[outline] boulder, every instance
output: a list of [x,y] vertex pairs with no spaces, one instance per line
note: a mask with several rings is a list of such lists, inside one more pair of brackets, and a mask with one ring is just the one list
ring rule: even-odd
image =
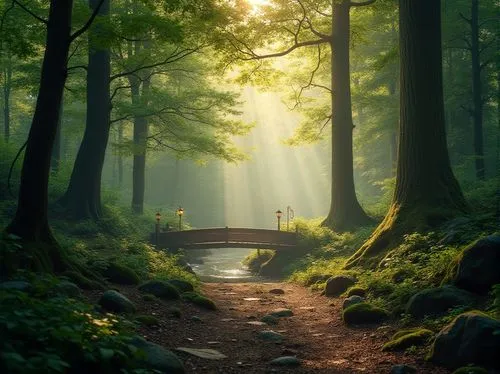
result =
[[390,374],[416,374],[417,372],[416,368],[406,365],[402,364],[404,365],[394,365],[391,369],[391,370]]
[[143,360],[144,364],[149,368],[156,370],[164,374],[184,374],[185,372],[184,366],[181,360],[172,352],[156,344],[147,341],[141,338],[137,337],[133,339],[132,344],[144,352],[145,356]]
[[139,291],[147,294],[151,294],[162,299],[168,300],[177,299],[180,297],[179,291],[173,285],[168,282],[159,280],[151,280],[144,283],[138,287]]
[[425,316],[437,316],[446,313],[449,309],[464,306],[469,306],[474,304],[475,300],[474,295],[468,292],[452,286],[443,286],[435,288],[423,290],[412,296],[408,302],[405,309],[406,313],[416,318],[422,318]]
[[67,281],[60,281],[55,287],[54,291],[58,294],[66,296],[72,298],[76,298],[81,296],[81,289],[74,283]]
[[472,364],[494,369],[500,370],[500,361],[497,356],[500,351],[500,321],[492,318],[480,312],[468,312],[460,315],[438,333],[432,346],[429,358],[434,363],[453,369]]
[[186,281],[179,279],[172,279],[167,281],[169,283],[175,287],[180,293],[186,292],[190,292],[194,291],[194,288],[192,284]]
[[424,345],[429,342],[432,337],[435,336],[433,332],[427,329],[419,328],[414,329],[406,330],[399,331],[392,337],[390,341],[385,344],[382,348],[383,351],[402,351],[412,346],[420,346]]
[[124,265],[113,262],[110,262],[107,266],[102,272],[102,274],[106,279],[112,283],[124,285],[135,285],[140,283],[139,276],[130,268]]
[[332,275],[330,274],[315,274],[317,275],[312,275],[312,276],[308,278],[305,285],[308,286],[318,283],[326,282],[328,279],[332,277]]
[[217,310],[217,307],[214,301],[206,297],[195,292],[186,292],[182,294],[182,299],[190,302],[205,309],[212,310]]
[[342,306],[343,310],[347,309],[350,306],[359,303],[363,302],[366,300],[362,297],[357,295],[353,295],[345,299]]
[[356,295],[358,296],[365,297],[367,292],[366,289],[359,287],[352,287],[348,290],[347,295],[348,297]]
[[348,325],[359,324],[375,324],[380,323],[388,319],[389,315],[387,311],[383,309],[364,302],[352,305],[343,311],[343,318],[344,322]]
[[25,281],[8,281],[0,283],[0,289],[8,290],[12,290],[24,292],[30,292],[32,289],[32,285],[29,283]]
[[453,284],[460,288],[476,293],[485,294],[489,292],[494,284],[500,283],[500,235],[491,235],[475,242],[464,250],[458,264],[455,275],[453,279]]
[[126,297],[120,293],[114,290],[108,290],[102,295],[98,302],[104,311],[119,313],[132,313],[136,311],[135,305]]
[[348,276],[341,275],[335,276],[329,278],[326,283],[325,288],[325,296],[331,297],[334,296],[338,296],[344,292],[350,287],[356,283],[355,279]]

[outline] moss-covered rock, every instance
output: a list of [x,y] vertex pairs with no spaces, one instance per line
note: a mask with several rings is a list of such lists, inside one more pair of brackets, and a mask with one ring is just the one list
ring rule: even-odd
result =
[[186,292],[182,294],[182,299],[190,302],[205,309],[212,310],[216,310],[217,308],[216,304],[210,299],[195,292]]
[[306,279],[305,284],[306,286],[310,286],[318,283],[322,283],[327,281],[327,280],[333,276],[334,275],[328,274],[313,274]]
[[427,289],[419,292],[411,297],[406,306],[406,313],[416,318],[422,318],[425,316],[437,316],[446,313],[449,309],[464,306],[470,306],[474,304],[475,300],[474,295],[468,292],[452,286],[443,286],[438,288]]
[[269,325],[277,325],[279,322],[279,317],[277,317],[273,315],[267,314],[269,315],[265,315],[261,318],[261,322],[263,322]]
[[389,313],[385,310],[367,303],[360,303],[353,305],[343,311],[343,315],[342,316],[344,321],[347,325],[362,324],[375,324],[383,322],[389,318]]
[[425,329],[419,328],[417,329],[403,330],[398,332],[392,337],[390,341],[385,344],[382,348],[383,351],[401,351],[406,349],[412,346],[419,346],[424,345],[430,341],[434,334],[432,331]]
[[354,295],[347,298],[343,301],[342,308],[344,310],[351,306],[355,304],[364,302],[366,300],[362,297],[357,295]]
[[347,297],[355,296],[366,297],[367,292],[366,289],[360,287],[356,287],[356,286],[348,289],[347,293]]
[[435,363],[453,369],[468,365],[472,363],[487,368],[500,370],[500,361],[498,358],[498,352],[500,352],[500,321],[492,318],[480,312],[471,311],[460,315],[438,333],[431,348],[429,359]]
[[150,315],[140,315],[136,317],[135,320],[136,321],[145,326],[155,326],[159,325],[160,322],[159,319],[154,316]]
[[185,374],[185,369],[183,363],[174,353],[156,344],[147,341],[138,337],[132,341],[132,344],[144,352],[144,364],[149,368],[154,369],[163,374]]
[[81,296],[81,290],[75,283],[67,281],[61,281],[55,286],[54,291],[58,294],[73,298],[76,298]]
[[180,295],[179,291],[173,285],[166,281],[156,280],[152,280],[143,284],[138,287],[139,291],[147,294],[151,294],[155,296],[165,300],[169,300],[178,299]]
[[145,294],[141,296],[141,298],[143,301],[150,302],[157,301],[157,297],[151,294]]
[[486,374],[490,373],[485,369],[481,367],[473,366],[469,366],[465,367],[462,367],[454,371],[453,374]]
[[356,283],[356,279],[352,277],[343,275],[334,276],[329,278],[326,283],[325,288],[325,296],[330,297],[338,296],[344,292]]
[[270,312],[269,314],[275,317],[281,318],[282,317],[290,317],[294,314],[292,310],[287,308],[277,308]]
[[89,279],[80,273],[79,273],[75,271],[65,271],[60,275],[67,278],[72,282],[82,289],[87,290],[99,290],[103,289],[103,285],[95,281]]
[[135,285],[140,283],[139,276],[135,272],[135,271],[128,267],[124,265],[114,262],[110,262],[106,268],[102,273],[105,278],[112,283],[124,285]]
[[167,282],[174,286],[180,293],[186,292],[190,292],[194,291],[194,288],[192,284],[184,280],[178,279],[170,279],[172,280],[168,280]]
[[102,295],[98,302],[98,303],[103,309],[105,311],[117,313],[135,313],[136,309],[135,305],[126,297],[120,293],[114,290],[108,290]]

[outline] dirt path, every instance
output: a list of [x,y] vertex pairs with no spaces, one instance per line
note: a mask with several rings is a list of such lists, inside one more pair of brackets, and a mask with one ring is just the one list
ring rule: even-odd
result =
[[[188,373],[347,373],[389,373],[394,364],[408,364],[417,368],[419,373],[447,373],[447,371],[433,366],[410,355],[382,352],[381,347],[395,331],[395,327],[388,325],[370,328],[346,328],[341,319],[341,299],[328,299],[299,286],[285,283],[205,283],[202,292],[217,303],[219,311],[206,311],[191,305],[179,302],[160,302],[144,303],[133,288],[120,287],[121,291],[135,302],[141,314],[152,314],[161,319],[160,326],[140,328],[140,332],[148,339],[171,349],[180,347],[216,349],[228,357],[218,361],[207,360],[182,353],[178,353],[184,362]],[[281,318],[276,326],[250,324],[276,308],[290,308],[294,313],[293,317]],[[269,361],[283,355],[294,355],[303,361],[300,367],[294,368],[270,366]],[[257,335],[261,330],[272,330],[284,335],[284,341],[280,344],[261,341]],[[182,309],[182,318],[171,318],[168,311],[173,305]],[[268,291],[276,288],[284,290],[284,295],[275,295]]]

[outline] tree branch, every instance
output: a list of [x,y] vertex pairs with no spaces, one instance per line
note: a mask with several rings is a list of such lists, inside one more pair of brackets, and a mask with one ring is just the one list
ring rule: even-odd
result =
[[471,24],[472,21],[466,17],[464,16],[462,12],[457,13],[459,14],[460,18],[461,18],[468,23]]
[[105,0],[100,0],[100,1],[90,17],[84,25],[78,30],[73,34],[70,37],[70,43],[73,41],[82,34],[87,31],[89,27],[90,27],[97,16]]
[[39,21],[45,24],[46,25],[48,24],[48,20],[45,19],[37,15],[20,2],[17,0],[13,0],[12,3],[13,5],[14,3],[16,4],[26,12]]
[[352,7],[360,7],[369,5],[373,4],[376,0],[366,0],[368,1],[360,2],[361,3],[350,1],[349,6]]

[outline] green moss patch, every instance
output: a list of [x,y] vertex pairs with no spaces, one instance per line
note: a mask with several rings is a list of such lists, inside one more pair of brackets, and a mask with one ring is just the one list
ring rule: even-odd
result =
[[140,315],[136,317],[135,320],[136,321],[145,326],[158,326],[160,321],[156,317],[149,315]]
[[182,299],[188,301],[205,309],[212,310],[216,310],[217,308],[215,302],[210,299],[195,292],[186,292],[181,295]]
[[385,310],[367,303],[359,303],[351,306],[344,310],[342,316],[344,321],[347,325],[362,324],[375,324],[383,322],[389,318],[389,313]]
[[365,297],[367,292],[366,289],[359,287],[351,287],[347,292],[347,297],[356,296]]
[[405,330],[399,331],[393,336],[391,340],[384,345],[382,349],[384,351],[399,351],[404,350],[412,346],[418,346],[425,345],[432,337],[434,335],[432,331],[425,329],[411,329],[409,330]]
[[152,280],[143,284],[138,287],[139,291],[147,294],[151,294],[162,299],[168,300],[177,299],[179,298],[179,291],[174,286],[169,283],[165,281],[157,280]]
[[139,276],[130,268],[124,265],[119,264],[111,261],[103,272],[103,276],[113,283],[125,285],[135,285],[140,283]]

